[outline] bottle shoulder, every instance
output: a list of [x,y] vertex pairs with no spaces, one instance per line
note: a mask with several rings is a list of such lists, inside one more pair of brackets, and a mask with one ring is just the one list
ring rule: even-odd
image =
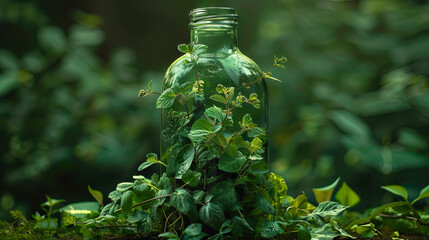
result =
[[199,77],[204,79],[223,78],[229,78],[237,84],[244,82],[251,81],[262,76],[262,71],[256,63],[248,57],[239,51],[229,54],[209,53],[201,54],[196,64],[193,68],[189,63],[191,55],[187,54],[183,55],[175,60],[168,68],[164,77],[164,85],[171,85],[177,82],[181,83],[187,81],[195,81],[195,70]]

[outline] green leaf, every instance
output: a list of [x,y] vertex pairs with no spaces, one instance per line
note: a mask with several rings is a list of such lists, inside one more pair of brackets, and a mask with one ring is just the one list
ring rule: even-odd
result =
[[265,136],[265,130],[262,130],[264,129],[257,127],[255,127],[251,129],[248,133],[248,137],[253,138],[251,137],[255,137],[264,138]]
[[111,192],[110,192],[108,196],[112,201],[118,201],[116,200],[120,199],[121,195],[121,191],[115,190]]
[[104,40],[105,36],[104,37],[104,32],[100,29],[99,28],[89,27],[81,25],[74,25],[71,29],[69,38],[71,43],[74,47],[77,46],[96,46],[101,44]]
[[166,233],[162,233],[157,236],[159,237],[166,238],[170,240],[180,240],[180,237],[177,235],[171,232],[164,232]]
[[336,200],[343,205],[352,207],[358,203],[359,203],[360,199],[359,195],[350,188],[346,183],[344,181],[341,187],[336,194],[335,197]]
[[67,47],[67,40],[64,33],[61,28],[53,26],[46,26],[39,30],[38,37],[40,45],[43,49],[49,53],[54,53],[59,54],[64,53]]
[[187,54],[185,53],[190,53],[191,51],[188,45],[189,44],[179,44],[178,46],[178,50],[181,52]]
[[189,169],[193,161],[195,153],[195,149],[193,145],[192,144],[188,144],[181,148],[176,157],[176,161],[178,162],[176,170],[175,176],[177,179],[181,179],[183,174]]
[[140,194],[148,190],[149,190],[149,186],[145,182],[140,180],[136,180],[134,183],[133,190],[134,191],[138,194]]
[[260,99],[259,101],[258,97],[256,93],[251,93],[249,96],[247,103],[251,104],[254,107],[258,109],[260,108]]
[[223,121],[226,115],[222,110],[221,108],[215,106],[208,108],[205,111],[206,115],[217,120],[219,123]]
[[44,229],[57,229],[58,227],[58,219],[56,218],[46,218],[48,219],[44,219],[39,221],[38,220],[35,227],[37,228]]
[[202,174],[201,172],[193,171],[189,169],[183,174],[182,179],[182,181],[192,187],[196,187],[200,181],[201,176]]
[[214,203],[210,202],[205,205],[201,207],[199,214],[201,221],[205,224],[211,227],[216,230],[218,230],[221,226],[224,221],[225,221],[225,217],[222,209],[216,204]]
[[169,193],[172,192],[172,188],[170,180],[167,175],[168,174],[164,173],[163,174],[159,180],[158,184],[158,188],[161,189],[167,190]]
[[253,123],[253,121],[250,114],[245,114],[242,119],[242,124],[243,128],[247,128],[249,125],[249,124]]
[[253,238],[253,232],[254,230],[243,218],[236,216],[230,220],[231,234],[232,235],[234,239],[244,239],[244,237],[247,237],[252,236]]
[[262,220],[261,222],[260,220],[256,226],[256,233],[265,238],[271,238],[283,233],[284,231],[284,229],[280,226],[278,221],[272,221]]
[[429,198],[429,185],[427,186],[421,190],[419,195],[418,198],[417,198],[411,203],[413,204],[417,201],[418,201],[425,198]]
[[325,201],[325,202],[320,203],[313,211],[309,216],[312,216],[317,215],[323,218],[329,216],[331,217],[339,215],[341,212],[348,208],[348,206],[344,206],[336,202],[329,201]]
[[130,213],[133,207],[133,203],[134,197],[135,195],[133,191],[129,190],[122,194],[121,201],[121,208],[124,213]]
[[63,211],[75,217],[80,220],[85,220],[98,214],[100,207],[99,203],[94,201],[89,201],[91,202],[81,202],[69,204],[61,208],[60,211]]
[[288,187],[286,183],[284,178],[272,172],[269,175],[268,180],[273,183],[274,193],[274,206],[277,212],[280,212],[280,210],[282,206],[283,201],[286,197],[287,195]]
[[147,236],[151,234],[152,233],[153,225],[152,220],[148,214],[144,212],[145,213],[143,217],[140,221],[137,222],[137,230],[143,234],[143,236]]
[[219,94],[216,94],[212,95],[209,97],[211,100],[225,104],[226,104],[227,101],[226,101],[225,97]]
[[109,214],[111,208],[114,207],[115,203],[113,202],[112,202],[108,204],[103,207],[100,213],[100,216],[104,216]]
[[314,240],[331,240],[338,236],[342,235],[334,230],[330,224],[325,224],[321,227],[310,227],[311,239]]
[[186,215],[192,220],[195,221],[198,219],[198,214],[196,206],[193,199],[192,195],[183,189],[178,188],[171,196],[171,203],[177,210]]
[[212,127],[209,121],[205,119],[199,119],[192,125],[190,133],[189,132],[188,136],[194,144],[195,143],[200,143],[204,141],[209,134],[213,133]]
[[353,236],[348,233],[343,229],[341,228],[337,222],[333,219],[330,220],[331,225],[336,231],[340,233],[341,236],[350,238],[355,239],[357,238]]
[[153,162],[146,162],[142,163],[138,168],[138,171],[141,171],[149,167],[155,163]]
[[[239,151],[237,150],[233,150],[235,151],[227,151],[223,154],[219,160],[218,164],[218,168],[223,171],[226,172],[233,173],[238,172],[243,165],[246,161],[246,159],[244,155]],[[231,144],[229,148],[232,148]]]
[[222,211],[230,211],[234,210],[237,205],[237,198],[233,183],[230,181],[225,180],[219,182],[214,186],[211,188],[208,198],[206,195],[206,199],[211,198],[210,202],[214,203],[221,207]]
[[144,211],[139,210],[135,210],[126,215],[127,217],[127,221],[130,223],[135,223],[140,221],[149,215]]
[[188,54],[193,54],[197,55],[205,52],[209,49],[208,48],[206,45],[200,44],[196,44],[193,43],[189,44],[179,44],[178,46],[178,50],[183,53]]
[[371,136],[370,131],[366,123],[364,122],[359,118],[353,114],[349,112],[342,110],[335,110],[337,111],[332,111],[329,116],[335,123],[339,128],[347,133],[352,136],[366,141],[367,140],[371,139]]
[[298,229],[297,235],[298,239],[299,240],[311,240],[311,234],[309,230],[305,227],[301,225],[300,225]]
[[104,206],[103,203],[103,196],[101,192],[97,190],[92,189],[89,184],[88,186],[88,190],[90,193],[100,205],[100,206]]
[[162,94],[157,98],[156,108],[168,108],[172,106],[176,97],[176,95],[171,88],[169,88],[162,92]]
[[123,183],[119,183],[116,188],[116,190],[121,191],[119,192],[124,192],[132,188],[133,188],[134,184],[133,182],[121,182]]
[[262,140],[261,140],[257,137],[255,137],[252,141],[250,145],[250,149],[252,153],[258,150],[262,147],[263,143]]
[[202,225],[199,223],[194,223],[190,225],[183,231],[183,239],[190,240],[198,240],[202,239],[208,235],[202,231]]
[[201,190],[198,190],[193,193],[194,202],[197,203],[201,203],[205,194],[205,192]]
[[272,215],[274,215],[276,214],[276,210],[275,209],[269,201],[258,193],[257,195],[256,193],[256,202],[259,207],[264,211]]
[[209,48],[205,45],[201,44],[193,44],[192,52],[190,53],[197,55],[201,54],[207,51],[208,49]]
[[54,206],[59,204],[63,202],[65,202],[65,200],[61,199],[55,199],[51,198],[47,195],[46,194],[47,201],[41,204],[41,206],[54,207]]
[[265,77],[276,81],[282,83],[282,81],[276,78],[271,76],[272,75],[266,74],[265,73]]
[[389,185],[380,187],[396,195],[400,196],[406,201],[408,201],[408,194],[407,190],[403,187],[399,185]]
[[336,181],[328,186],[320,188],[314,188],[312,189],[318,203],[321,203],[325,201],[329,201],[333,192],[334,189],[338,183],[340,179],[341,178],[337,178]]

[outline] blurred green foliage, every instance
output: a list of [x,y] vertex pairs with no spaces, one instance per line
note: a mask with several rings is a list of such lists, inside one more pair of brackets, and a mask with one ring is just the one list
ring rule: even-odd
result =
[[392,197],[379,191],[379,185],[400,184],[406,186],[412,199],[418,195],[418,190],[428,184],[429,148],[429,19],[427,1],[375,0],[282,0],[260,1],[253,0],[190,2],[182,4],[170,1],[151,2],[133,1],[124,2],[95,0],[69,2],[0,0],[0,218],[13,207],[32,212],[47,194],[72,201],[89,199],[87,184],[108,193],[118,181],[129,178],[148,152],[158,152],[160,115],[155,106],[155,98],[137,99],[138,90],[154,79],[153,89],[159,89],[165,69],[179,54],[176,50],[177,44],[189,41],[187,26],[189,9],[202,6],[231,6],[238,10],[240,17],[240,49],[266,70],[272,61],[272,54],[285,55],[289,60],[284,71],[273,72],[283,83],[270,82],[269,86],[271,145],[270,160],[275,171],[285,177],[292,195],[325,185],[340,176],[363,198],[359,204],[368,207]]

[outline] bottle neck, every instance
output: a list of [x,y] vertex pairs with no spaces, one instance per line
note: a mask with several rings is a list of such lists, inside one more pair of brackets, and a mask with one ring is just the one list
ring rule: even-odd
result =
[[232,8],[218,7],[209,7],[207,8],[199,8],[191,10],[190,15],[190,22],[189,26],[191,31],[191,42],[198,44],[205,44],[208,48],[207,53],[214,53],[231,54],[238,51],[237,33],[238,23],[238,16],[236,11]]
[[207,45],[208,49],[207,53],[222,53],[231,54],[238,51],[237,28],[223,29],[218,29],[212,28],[214,29],[191,29],[191,42],[198,44],[202,44]]

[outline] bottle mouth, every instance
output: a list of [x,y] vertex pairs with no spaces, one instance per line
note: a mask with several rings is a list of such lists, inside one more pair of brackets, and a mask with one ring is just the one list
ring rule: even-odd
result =
[[194,9],[190,11],[190,20],[189,29],[209,29],[211,28],[216,29],[230,29],[238,27],[238,17],[237,12],[234,8],[220,7],[208,7],[204,8],[200,8]]

